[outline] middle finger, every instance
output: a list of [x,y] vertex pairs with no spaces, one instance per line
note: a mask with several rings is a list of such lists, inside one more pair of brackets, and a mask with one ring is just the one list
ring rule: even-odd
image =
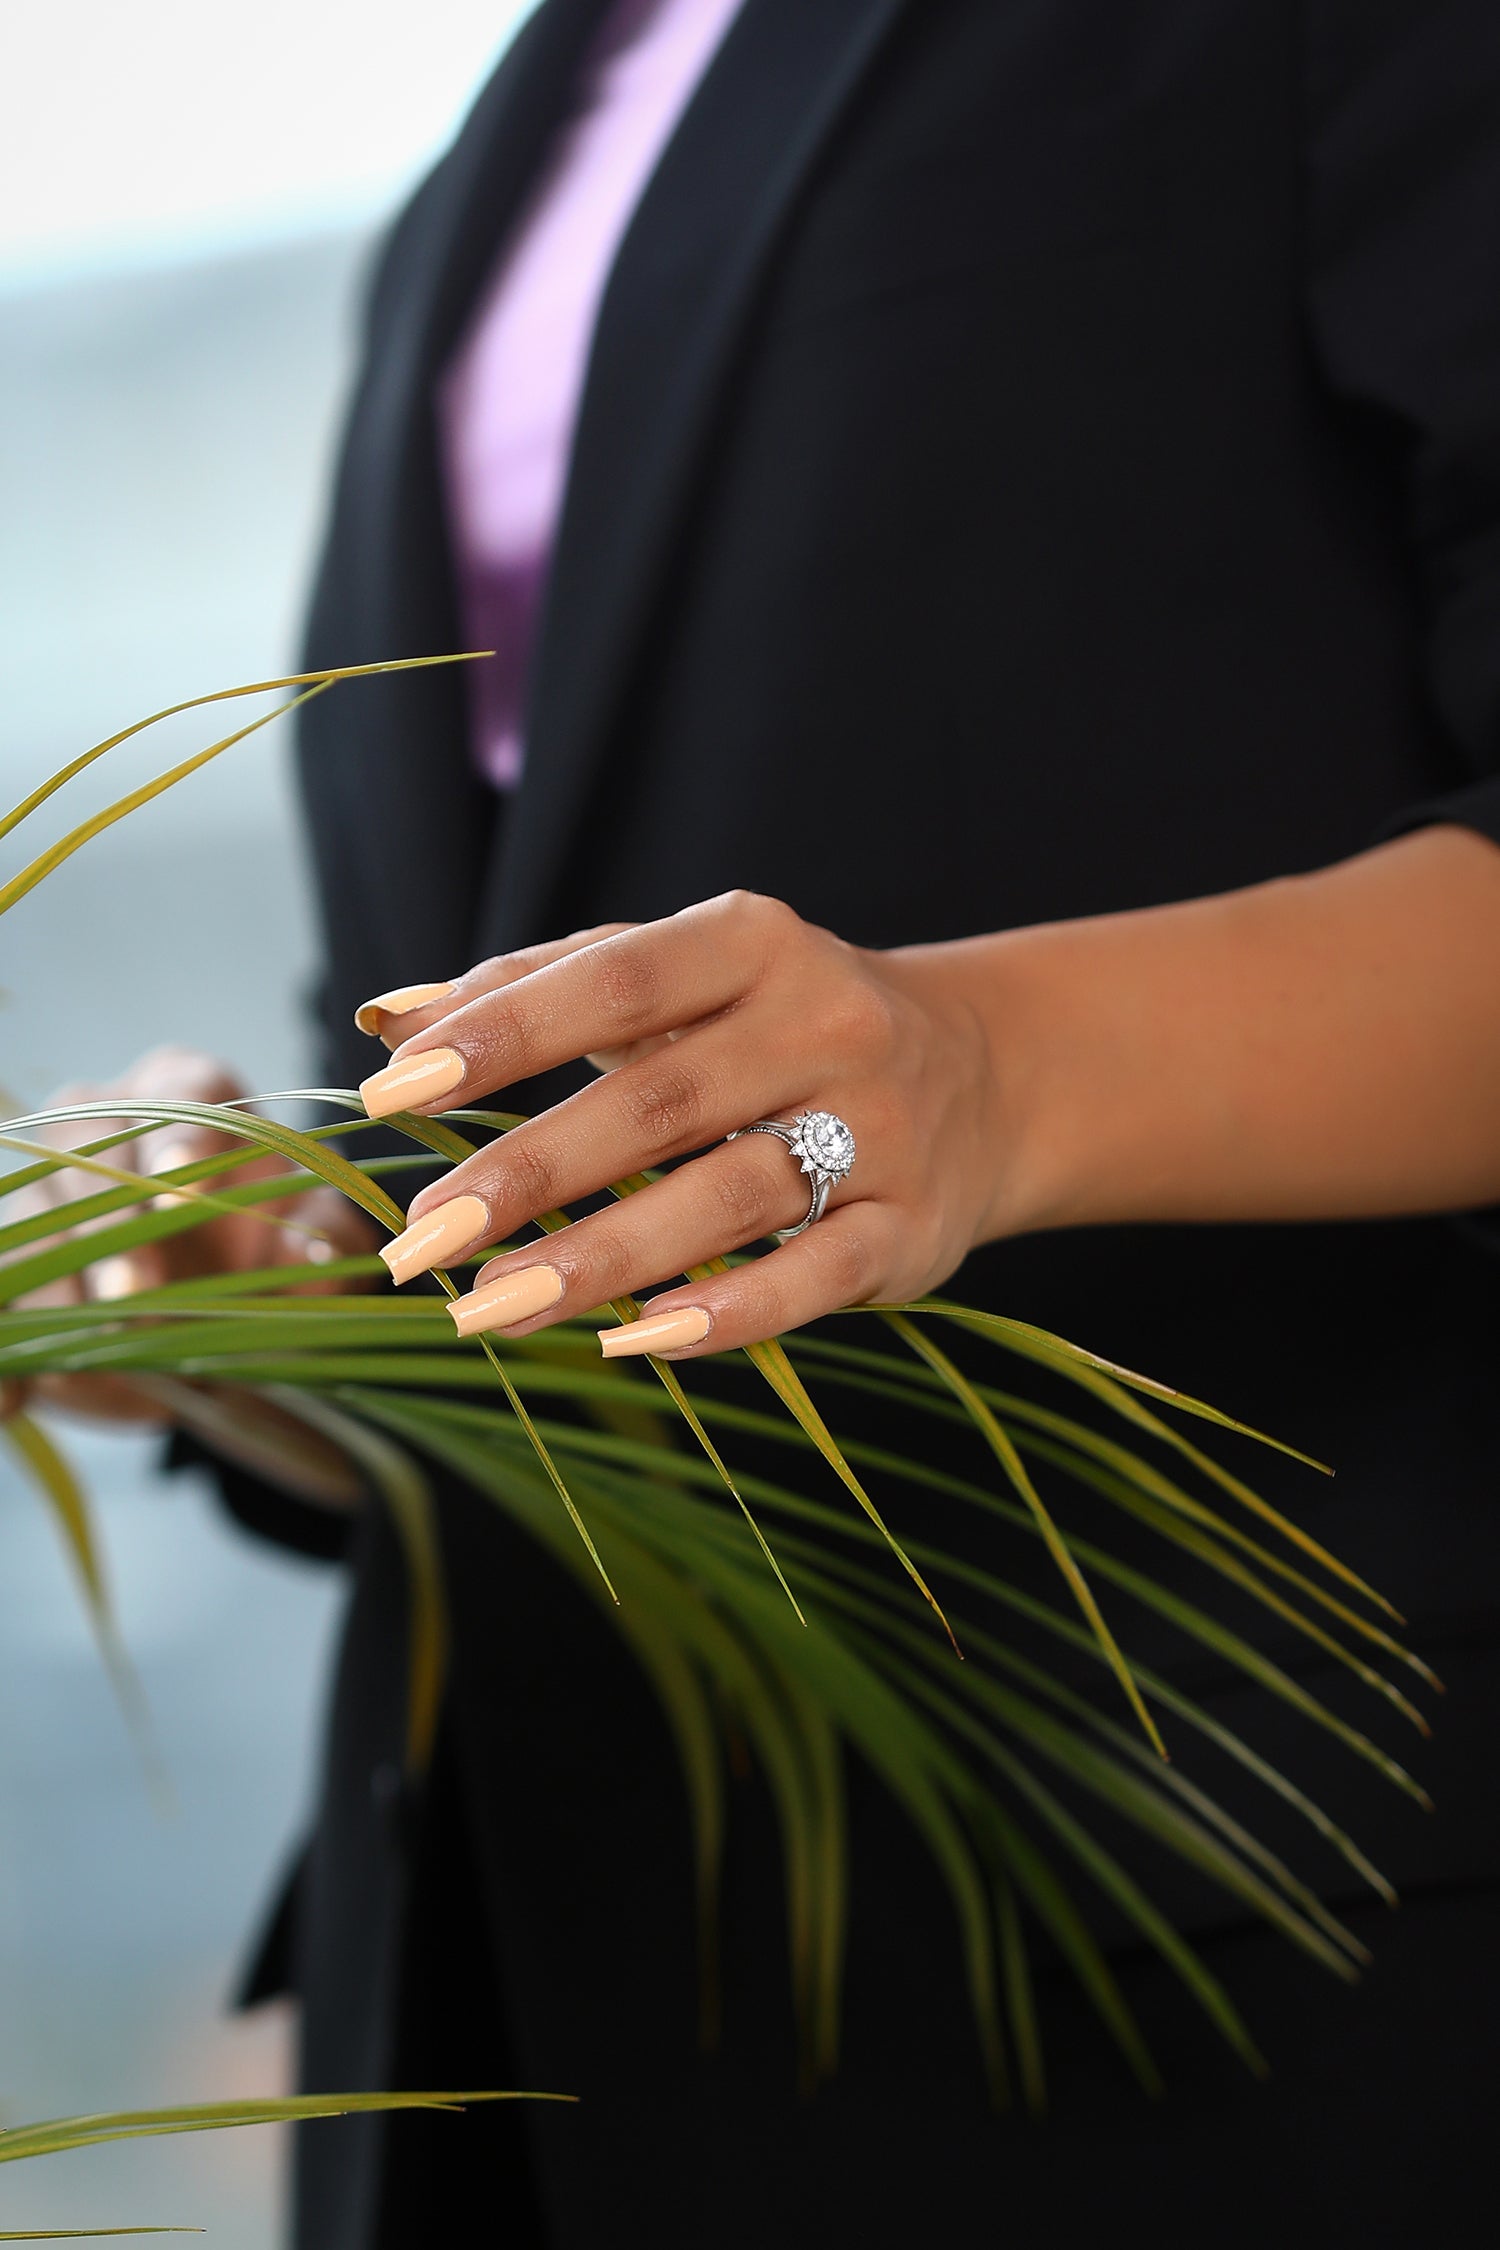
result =
[[756,960],[746,947],[725,944],[722,905],[712,901],[655,923],[629,929],[557,959],[445,1016],[398,1048],[390,1064],[361,1083],[360,1094],[372,1118],[410,1109],[435,1113],[496,1092],[590,1053],[628,1048],[638,1041],[700,1022],[740,998],[754,980]]
[[807,1190],[779,1142],[761,1138],[717,1146],[691,1164],[546,1238],[494,1260],[482,1269],[471,1292],[448,1307],[461,1336],[505,1329],[519,1332],[590,1310],[646,1288],[797,1223],[807,1212]]
[[445,1180],[421,1191],[411,1206],[408,1227],[380,1253],[399,1282],[505,1236],[547,1211],[581,1200],[618,1180],[707,1146],[755,1119],[796,1105],[807,1095],[808,1061],[747,1035],[747,1022],[738,1018],[708,1025],[650,1056],[625,1065],[463,1162]]

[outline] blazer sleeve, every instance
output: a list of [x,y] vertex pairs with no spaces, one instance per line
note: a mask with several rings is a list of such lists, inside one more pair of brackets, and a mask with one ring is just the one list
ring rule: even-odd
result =
[[239,1526],[253,1536],[311,1560],[335,1562],[345,1559],[352,1540],[353,1516],[286,1495],[245,1469],[224,1459],[186,1431],[174,1430],[167,1439],[160,1467],[168,1474],[191,1470],[203,1471],[213,1480],[224,1508]]
[[1312,342],[1326,381],[1397,465],[1423,608],[1426,674],[1431,702],[1464,777],[1453,790],[1407,809],[1391,826],[1397,830],[1435,821],[1457,821],[1500,840],[1500,0],[1306,0],[1306,286]]

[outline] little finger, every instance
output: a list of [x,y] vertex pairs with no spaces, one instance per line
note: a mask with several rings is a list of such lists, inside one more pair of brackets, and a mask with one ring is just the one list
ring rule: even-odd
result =
[[894,1205],[862,1200],[849,1202],[767,1256],[702,1281],[691,1281],[648,1302],[637,1322],[600,1332],[601,1351],[610,1358],[648,1353],[668,1359],[704,1356],[772,1338],[828,1314],[879,1296],[892,1263],[898,1219]]
[[806,1211],[806,1193],[778,1143],[762,1141],[722,1145],[607,1209],[581,1219],[546,1240],[490,1261],[480,1272],[472,1291],[448,1307],[461,1335],[539,1325],[593,1309],[797,1223]]
[[633,926],[617,921],[483,961],[458,978],[415,983],[385,991],[360,1005],[353,1016],[356,1028],[393,1049],[475,999],[499,990],[542,967]]

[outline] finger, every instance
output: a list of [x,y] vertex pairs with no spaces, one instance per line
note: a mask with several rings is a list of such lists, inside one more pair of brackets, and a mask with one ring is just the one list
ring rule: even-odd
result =
[[[109,1139],[120,1120],[97,1118],[65,1118],[47,1128],[45,1138],[61,1152]],[[99,1192],[103,1184],[97,1175],[67,1168],[58,1170],[37,1185],[36,1192],[41,1203],[65,1205]],[[49,1109],[63,1109],[94,1104],[108,1097],[111,1087],[79,1080],[61,1087],[49,1102]],[[116,1170],[134,1170],[136,1138],[120,1142],[108,1152],[108,1161]]]
[[81,1277],[84,1297],[91,1302],[111,1303],[159,1286],[171,1277],[160,1245],[147,1244],[130,1251],[102,1257],[85,1269]]
[[[315,1269],[346,1257],[373,1254],[380,1238],[374,1224],[337,1190],[322,1185],[298,1199],[275,1230],[275,1247],[261,1262],[305,1265]],[[319,1295],[361,1285],[356,1281],[311,1277],[298,1287]]]
[[[201,1223],[130,1254],[131,1276],[104,1276],[105,1294],[127,1294],[182,1278],[276,1263],[284,1254],[276,1218],[285,1205],[262,1205],[236,1215],[206,1215]],[[198,1050],[165,1045],[138,1059],[114,1088],[143,1100],[192,1101],[217,1106],[241,1098],[244,1084],[224,1062]],[[176,1119],[145,1133],[135,1145],[135,1162],[144,1173],[154,1176],[176,1173],[215,1155],[244,1147],[232,1133]],[[202,1183],[209,1192],[264,1179],[288,1168],[278,1157],[262,1155],[235,1166],[231,1173]],[[195,1183],[165,1186],[151,1198],[151,1208],[164,1211],[192,1204]]]
[[106,1091],[148,1100],[189,1101],[216,1104],[238,1099],[247,1091],[243,1083],[224,1061],[199,1050],[166,1043],[143,1054]]
[[264,1395],[232,1385],[184,1382],[175,1378],[151,1377],[142,1384],[174,1422],[202,1437],[212,1450],[266,1482],[297,1497],[338,1509],[354,1508],[364,1495],[363,1478],[340,1446]]
[[[811,1064],[786,1046],[746,1038],[746,1019],[736,1014],[595,1082],[472,1156],[412,1200],[407,1231],[384,1253],[398,1261],[401,1280],[479,1246],[503,1239],[550,1210],[561,1208],[626,1178],[706,1147],[755,1117],[798,1106]],[[795,1179],[796,1165],[782,1149],[782,1164]],[[756,1075],[747,1083],[747,1052]]]
[[[82,1224],[70,1224],[70,1206],[107,1188],[98,1173],[66,1168],[37,1181],[16,1202],[16,1216],[31,1219],[56,1214],[56,1232],[29,1243],[19,1256],[54,1249],[72,1235],[89,1235],[112,1223],[111,1217],[95,1217]],[[126,1260],[99,1260],[99,1264],[56,1276],[19,1300],[26,1309],[57,1309],[66,1305],[79,1305],[98,1293],[93,1280],[102,1267],[116,1267],[112,1282],[106,1278],[106,1293],[127,1297],[133,1284],[126,1272]],[[108,1135],[108,1118],[69,1118],[47,1129],[47,1137],[61,1149],[84,1146]],[[110,1089],[81,1080],[60,1088],[51,1103],[59,1109],[106,1098]],[[112,1171],[135,1171],[135,1142],[127,1141],[109,1152]]]
[[668,1359],[704,1356],[772,1338],[832,1312],[879,1296],[891,1261],[898,1221],[896,1206],[861,1200],[848,1203],[769,1255],[703,1281],[690,1281],[651,1300],[636,1323],[600,1332],[601,1351],[610,1358],[649,1353]]
[[675,1030],[635,1041],[624,1046],[590,1052],[585,1059],[598,1071],[606,1074],[619,1068],[630,1061],[644,1058],[658,1051],[683,1035],[680,1031]]
[[475,1099],[583,1056],[700,1022],[745,995],[785,927],[785,909],[731,895],[598,941],[529,973],[503,989],[471,1002],[398,1048],[393,1062],[359,1088],[369,1116],[379,1117],[406,1107],[432,1113]]
[[650,1186],[546,1238],[545,1246],[531,1245],[488,1262],[476,1278],[472,1291],[448,1307],[460,1334],[539,1327],[655,1285],[725,1252],[738,1249],[806,1216],[808,1193],[778,1142],[754,1140],[722,1146]]
[[151,1400],[126,1378],[101,1375],[62,1375],[38,1377],[34,1385],[35,1396],[50,1408],[84,1420],[161,1426],[168,1418],[164,1408]]
[[455,979],[410,984],[380,994],[358,1006],[354,1016],[356,1028],[394,1048],[475,999],[508,986],[538,968],[633,926],[625,923],[607,923],[563,938],[489,959]]
[[[143,1207],[159,1212],[191,1212],[196,1204],[202,1215],[199,1222],[129,1254],[139,1276],[135,1288],[156,1287],[176,1279],[274,1262],[276,1229],[270,1213],[284,1206],[260,1206],[235,1214],[214,1211],[205,1199],[286,1169],[280,1159],[263,1155],[200,1183],[169,1179],[215,1155],[242,1147],[231,1134],[175,1120],[148,1133],[137,1145],[137,1163],[153,1182],[166,1179]],[[200,1079],[200,1087],[235,1083]],[[206,1098],[197,1090],[188,1099]]]

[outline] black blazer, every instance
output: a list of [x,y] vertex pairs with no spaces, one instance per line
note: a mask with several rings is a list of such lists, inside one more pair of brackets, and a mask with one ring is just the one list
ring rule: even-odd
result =
[[[525,785],[504,804],[472,772],[456,671],[343,687],[304,713],[299,760],[326,926],[325,1071],[346,1084],[371,1067],[351,1011],[366,994],[606,917],[653,917],[732,884],[772,891],[854,940],[880,945],[1183,898],[1326,863],[1416,819],[1453,818],[1500,836],[1500,11],[1476,0],[749,0],[644,194],[602,303],[531,690]],[[1334,1227],[1122,1230],[1004,1245],[971,1261],[956,1285],[1205,1393],[1338,1462],[1338,1485],[1256,1474],[1403,1604],[1430,1656],[1461,1680],[1423,1774],[1448,1783],[1434,1824],[1339,1772],[1329,1798],[1412,1886],[1500,1874],[1488,1774],[1500,1615],[1495,1267],[1480,1219]],[[736,2139],[786,2125],[776,1917],[740,1900],[744,1978],[716,2097],[694,2075],[685,1850],[668,1757],[639,1747],[654,1723],[595,1625],[504,1532],[456,1507],[455,1734],[520,2064],[530,2083],[659,2088],[710,2178]],[[545,0],[381,255],[305,653],[319,667],[458,646],[432,393],[561,109],[599,0]],[[399,1717],[399,1577],[378,1528],[366,1531],[310,1909],[309,1976],[339,2001],[313,2013],[313,2078],[390,2068],[410,1824],[368,1780]],[[934,2061],[959,1971],[943,1908],[893,1844],[890,1885],[855,1951],[848,2104],[973,2105],[970,2056]],[[593,2162],[546,2157],[558,2240],[618,2241],[596,2187],[661,2177],[649,2132],[594,2121]],[[884,2048],[857,1995],[887,1975],[909,2041]],[[319,2206],[318,2247],[369,2239],[347,2201]],[[942,1942],[912,1936],[931,1902]]]

